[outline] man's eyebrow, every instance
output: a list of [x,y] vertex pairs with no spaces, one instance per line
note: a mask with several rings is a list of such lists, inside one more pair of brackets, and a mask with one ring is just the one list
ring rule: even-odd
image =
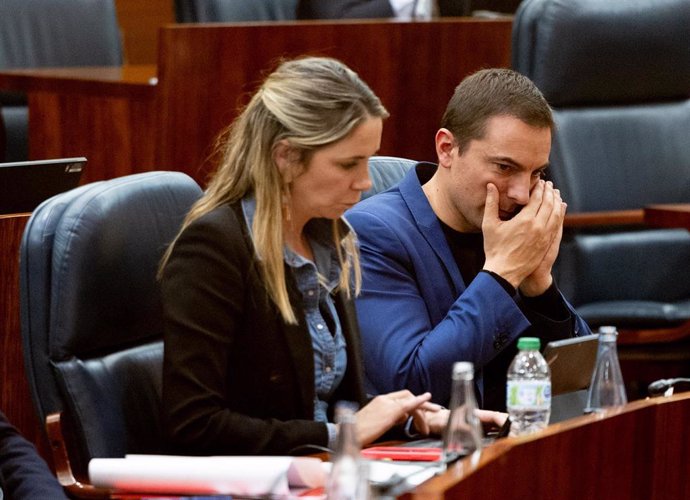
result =
[[[528,170],[528,168],[521,164],[515,161],[513,158],[505,156],[496,156],[488,155],[487,157],[490,161],[508,164],[521,170]],[[545,170],[550,167],[550,163],[548,161],[547,163],[533,170],[535,171],[540,170]]]

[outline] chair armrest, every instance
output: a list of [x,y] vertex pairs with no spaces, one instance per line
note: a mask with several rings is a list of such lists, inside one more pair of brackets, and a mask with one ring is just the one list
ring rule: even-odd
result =
[[684,228],[690,230],[690,203],[684,204],[669,204],[651,205],[644,208],[644,220],[646,224],[656,227],[677,228]]
[[581,227],[602,226],[635,225],[641,225],[645,223],[644,210],[640,209],[638,210],[606,211],[596,212],[585,212],[570,214],[566,214],[564,222],[564,227],[573,228]]
[[690,321],[687,321],[677,326],[672,328],[644,329],[619,329],[617,341],[619,345],[654,344],[667,343],[671,343],[679,341],[683,341],[690,337]]
[[71,498],[88,499],[106,499],[111,498],[113,492],[110,490],[97,488],[90,484],[78,481],[74,476],[68,454],[63,432],[61,418],[61,413],[54,413],[46,416],[46,429],[53,457],[57,477],[59,482]]

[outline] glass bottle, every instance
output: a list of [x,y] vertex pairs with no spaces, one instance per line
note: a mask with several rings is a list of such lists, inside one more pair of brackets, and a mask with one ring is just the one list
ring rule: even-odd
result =
[[518,347],[519,351],[509,367],[507,375],[507,393],[506,406],[511,420],[510,435],[515,436],[530,434],[542,430],[548,425],[551,408],[551,391],[550,368],[539,350],[540,346],[540,339],[535,337],[523,337],[518,340]]
[[602,326],[599,331],[597,358],[588,393],[587,402],[584,413],[600,412],[608,407],[619,406],[627,403],[627,396],[618,358],[616,345],[617,331],[614,326]]
[[335,419],[339,429],[331,469],[327,483],[326,492],[328,500],[365,500],[370,498],[368,479],[368,468],[360,453],[361,447],[356,435],[356,415],[357,405],[349,402],[338,402],[335,411]]
[[452,388],[450,404],[450,413],[447,426],[444,431],[443,440],[443,461],[447,463],[481,449],[483,436],[481,423],[477,415],[477,404],[474,389],[474,370],[472,362],[457,362],[453,364],[452,375]]

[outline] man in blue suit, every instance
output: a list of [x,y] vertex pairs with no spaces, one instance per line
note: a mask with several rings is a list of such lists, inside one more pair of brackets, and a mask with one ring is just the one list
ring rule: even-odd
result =
[[592,333],[563,297],[552,278],[551,269],[558,254],[566,206],[551,183],[541,179],[548,165],[554,123],[550,107],[532,81],[508,69],[481,70],[461,81],[449,103],[435,138],[438,165],[418,162],[396,187],[361,202],[345,214],[360,239],[363,286],[357,304],[369,389],[374,393],[406,388],[415,393],[431,391],[434,401],[445,405],[449,401],[452,363],[463,360],[475,363],[480,403],[485,409],[505,409],[506,370],[515,353],[516,338],[527,335],[542,338],[542,342]]

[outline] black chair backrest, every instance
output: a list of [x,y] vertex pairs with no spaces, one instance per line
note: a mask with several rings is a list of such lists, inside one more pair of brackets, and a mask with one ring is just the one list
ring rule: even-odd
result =
[[688,47],[690,19],[690,3],[685,0],[525,0],[516,13],[513,32],[513,67],[533,80],[554,108],[558,127],[551,156],[552,174],[569,205],[570,212],[631,209],[652,203],[690,202],[690,142],[686,139],[690,126],[690,51]]
[[175,0],[176,22],[187,23],[234,22],[292,20],[296,19],[297,0]]
[[159,421],[159,407],[162,366],[162,315],[156,278],[157,267],[167,246],[174,238],[186,213],[201,194],[201,188],[187,175],[176,172],[148,172],[85,185],[47,200],[34,211],[26,226],[20,250],[21,325],[27,375],[37,413],[42,422],[50,413],[63,412],[74,433],[77,469],[85,467],[91,457],[122,457],[126,453],[155,453],[163,450]]
[[[638,209],[653,203],[690,203],[690,30],[690,3],[686,0],[524,0],[516,14],[513,27],[513,68],[535,81],[553,107],[557,128],[552,149],[550,174],[568,204],[568,213]],[[608,227],[595,230],[579,229],[566,233],[556,268],[559,286],[592,326],[608,323],[624,326],[667,326],[690,318],[690,235],[684,230],[621,229]]]

